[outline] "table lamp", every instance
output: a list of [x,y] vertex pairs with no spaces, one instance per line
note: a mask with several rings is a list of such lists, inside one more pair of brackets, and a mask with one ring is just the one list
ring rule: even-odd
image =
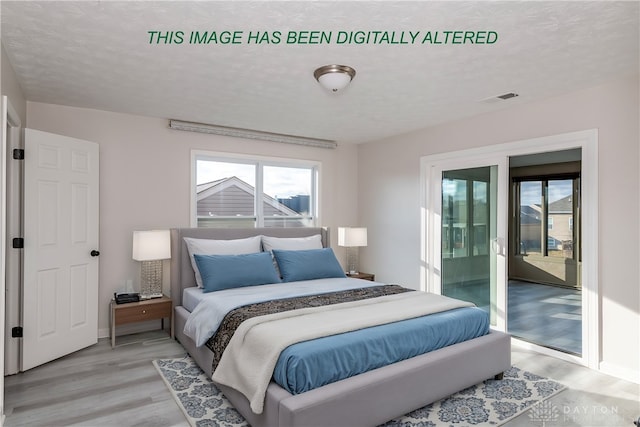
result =
[[367,228],[361,227],[338,227],[338,246],[346,247],[347,255],[347,270],[349,274],[358,274],[358,247],[367,246]]
[[169,230],[150,230],[148,231],[133,231],[133,259],[141,262],[141,290],[140,295],[141,299],[157,298],[162,297],[162,260],[171,258],[170,238],[170,234]]

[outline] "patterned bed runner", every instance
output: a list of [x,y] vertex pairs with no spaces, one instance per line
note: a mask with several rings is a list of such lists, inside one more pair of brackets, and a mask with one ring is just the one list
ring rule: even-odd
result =
[[414,291],[397,285],[382,285],[371,287],[341,291],[322,294],[275,300],[247,305],[233,310],[226,315],[216,333],[207,341],[206,345],[213,353],[212,373],[216,368],[224,351],[239,325],[245,320],[258,316],[311,307],[315,307],[355,301],[371,298]]

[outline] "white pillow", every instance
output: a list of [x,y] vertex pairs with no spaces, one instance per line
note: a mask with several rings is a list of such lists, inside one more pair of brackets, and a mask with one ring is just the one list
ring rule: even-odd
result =
[[281,238],[262,235],[262,244],[265,251],[272,251],[273,249],[284,250],[300,250],[321,249],[323,248],[322,244],[321,235],[319,234],[307,237],[295,238]]
[[183,238],[187,246],[193,270],[194,270],[196,282],[199,288],[203,287],[202,279],[193,254],[206,255],[240,255],[261,252],[261,235],[256,236],[242,239],[226,240],[198,239],[185,237]]

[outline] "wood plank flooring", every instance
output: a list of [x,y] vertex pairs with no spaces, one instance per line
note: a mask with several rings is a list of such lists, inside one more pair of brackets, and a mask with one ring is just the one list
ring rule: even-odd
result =
[[[6,427],[21,426],[189,426],[151,361],[158,358],[182,357],[186,353],[180,344],[168,338],[165,332],[157,331],[118,337],[119,346],[112,350],[108,339],[102,339],[96,345],[23,373],[5,378]],[[556,418],[546,424],[557,426],[620,426],[633,427],[632,421],[640,416],[640,386],[597,373],[586,368],[528,351],[514,348],[512,352],[513,363],[522,369],[560,381],[570,387],[549,400],[555,410]],[[507,426],[541,426],[529,413],[525,413],[505,424]]]
[[118,346],[111,350],[110,339],[100,339],[98,344],[28,371],[5,378],[5,426],[189,426],[183,414],[172,397],[151,361],[158,358],[182,357],[187,353],[178,342],[170,339],[165,331],[157,331],[118,337]]
[[[618,379],[578,365],[512,346],[512,364],[529,372],[556,380],[569,387],[546,401],[557,415],[553,420],[546,419],[546,426],[579,426],[602,427],[614,426],[627,427],[634,427],[633,421],[640,417],[640,385]],[[509,427],[520,426],[526,426],[531,427],[544,425],[540,420],[534,422],[535,417],[528,411],[504,425]]]

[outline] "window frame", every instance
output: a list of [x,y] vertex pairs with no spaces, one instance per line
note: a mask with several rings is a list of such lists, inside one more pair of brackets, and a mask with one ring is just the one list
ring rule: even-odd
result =
[[[572,218],[579,216],[576,203],[581,203],[581,172],[566,172],[568,173],[542,174],[524,174],[517,176],[512,176],[511,180],[512,190],[515,197],[513,201],[514,207],[513,223],[514,233],[514,255],[519,256],[536,256],[545,258],[550,257],[549,252],[549,231],[553,231],[553,218],[549,213],[549,196],[548,191],[549,185],[549,181],[562,180],[572,180],[573,209]],[[541,201],[541,236],[540,240],[541,246],[540,253],[523,253],[520,245],[521,239],[521,219],[520,215],[521,191],[521,184],[524,182],[540,182],[542,198]],[[580,232],[574,228],[572,219],[570,230],[572,234],[573,247],[576,248]],[[573,250],[572,256],[566,258],[581,262],[581,250],[577,251]]]
[[[198,223],[197,204],[197,161],[209,161],[255,165],[254,212],[254,216],[242,216],[243,220],[252,220],[255,228],[265,227],[265,219],[275,218],[271,216],[266,216],[262,213],[264,176],[263,171],[265,166],[306,169],[311,169],[310,211],[308,216],[302,215],[289,218],[308,220],[311,224],[307,227],[314,227],[321,223],[319,216],[320,211],[319,206],[321,162],[310,160],[273,157],[201,150],[191,150],[190,206],[190,225],[195,228],[199,227]],[[230,220],[238,219],[234,216],[221,216],[217,219]]]
[[[484,213],[486,221],[484,224],[480,223],[476,223],[476,213],[478,210],[475,203],[476,199],[475,194],[477,190],[475,183],[480,183],[489,186],[489,181],[482,180],[480,176],[468,175],[468,171],[464,170],[460,171],[448,171],[449,176],[441,178],[443,187],[445,180],[458,181],[464,181],[465,189],[466,222],[470,225],[463,228],[454,226],[451,230],[447,230],[448,246],[445,250],[444,241],[441,237],[441,250],[443,255],[443,259],[464,258],[487,256],[489,250],[488,246],[483,253],[475,253],[477,248],[476,244],[477,230],[484,228],[482,232],[485,236],[484,241],[488,240],[489,230],[490,204],[486,203]],[[458,253],[454,254],[455,243],[457,242],[456,233],[460,235],[460,240],[464,245],[464,254]],[[444,217],[444,200],[442,202],[443,219]],[[442,196],[446,195],[443,188]],[[488,187],[485,192],[488,196]],[[445,258],[444,253],[448,253]]]

